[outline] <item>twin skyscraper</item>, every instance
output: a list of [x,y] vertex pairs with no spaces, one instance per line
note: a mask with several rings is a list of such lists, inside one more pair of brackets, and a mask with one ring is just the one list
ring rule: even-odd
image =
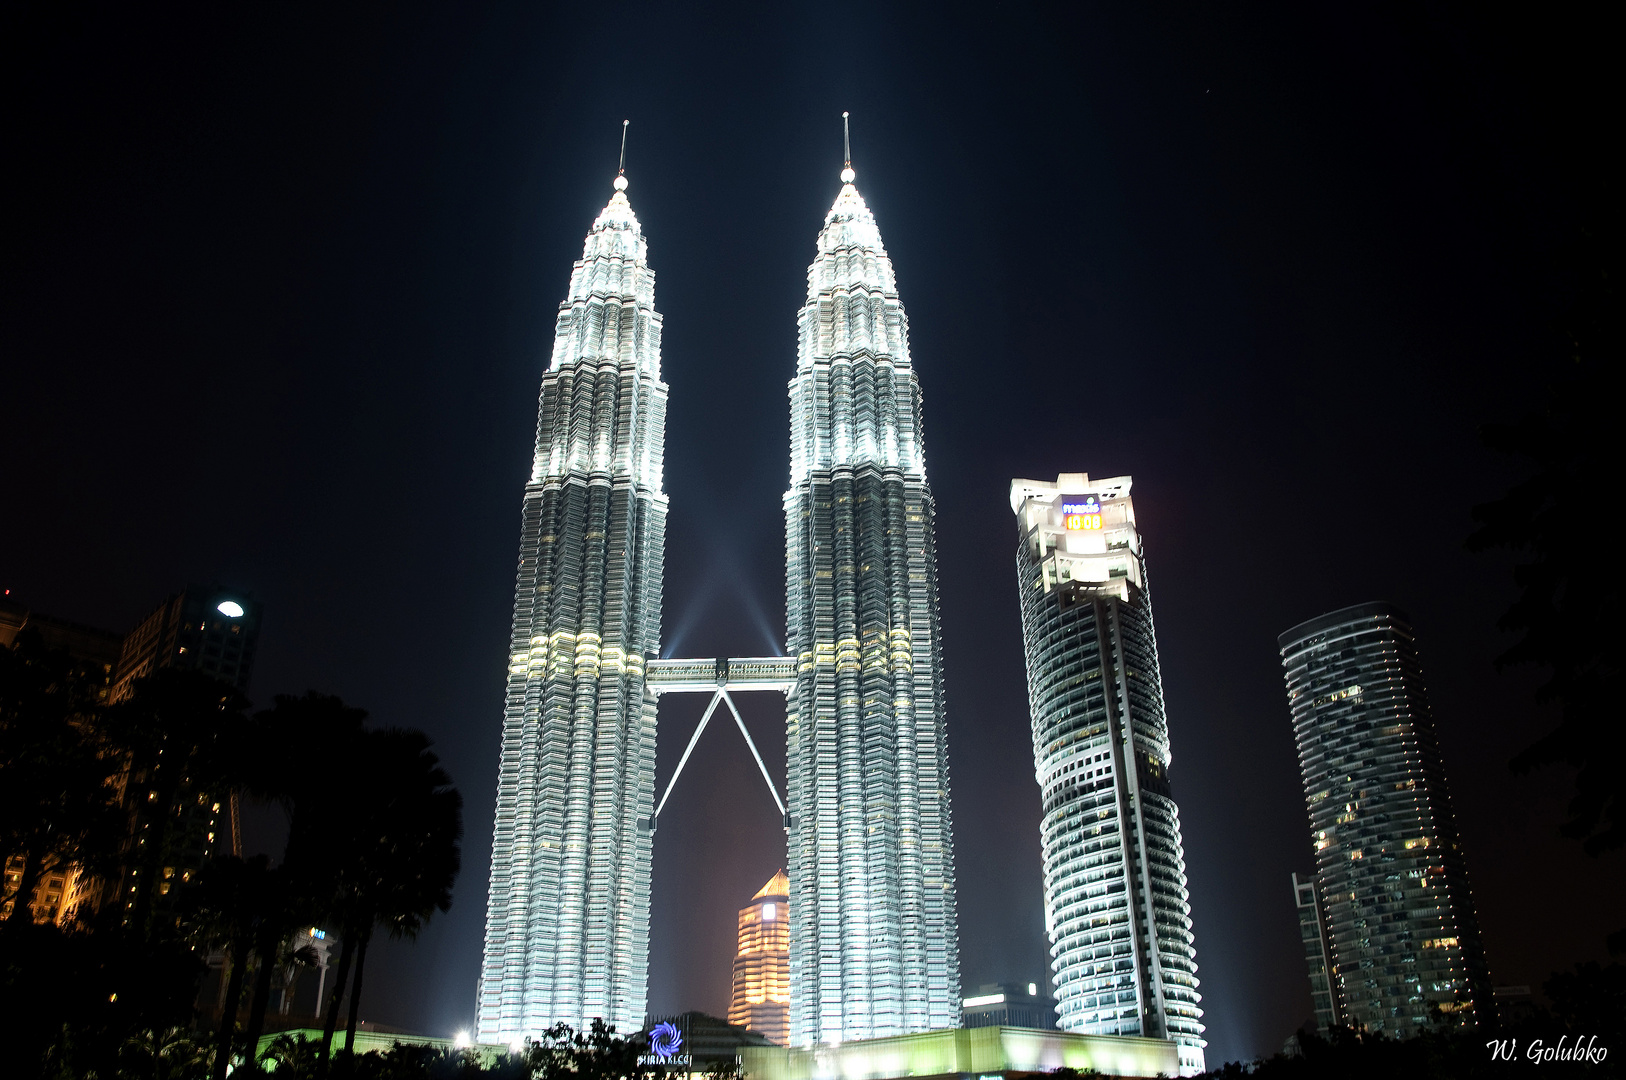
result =
[[695,662],[659,660],[666,500],[662,479],[667,388],[660,371],[661,328],[646,243],[620,175],[572,273],[541,391],[533,467],[526,491],[509,663],[484,956],[477,1002],[479,1040],[511,1043],[564,1021],[580,1028],[599,1016],[628,1032],[645,1017],[658,694],[715,689],[713,708],[733,690],[776,689],[786,694],[788,871],[791,915],[790,1041],[802,1046],[958,1026],[959,970],[932,500],[923,462],[920,383],[910,361],[906,318],[875,220],[856,188],[850,160],[818,241],[798,324],[798,360],[791,384],[790,489],[784,494],[788,657]]
[[[516,1043],[562,1021],[580,1029],[600,1017],[627,1032],[643,1025],[646,1007],[658,696],[679,691],[714,695],[700,727],[736,692],[771,689],[786,694],[790,1045],[801,1048],[960,1027],[961,998],[932,490],[924,466],[921,393],[893,268],[848,161],[809,268],[790,397],[789,489],[785,493],[787,656],[710,660],[659,658],[666,503],[662,477],[667,386],[660,377],[661,331],[646,243],[620,176],[574,267],[542,386],[533,467],[525,493],[477,1026],[481,1042]],[[1125,478],[1094,485],[1081,475],[1014,485],[1037,774],[1043,788],[1046,906],[1065,1029],[1102,1035],[1156,1037],[1178,1043],[1180,1071],[1201,1071],[1204,1046],[1177,813],[1167,787],[1168,741],[1142,556]]]

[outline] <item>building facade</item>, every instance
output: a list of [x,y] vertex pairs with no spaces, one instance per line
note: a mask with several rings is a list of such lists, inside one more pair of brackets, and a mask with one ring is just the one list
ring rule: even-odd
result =
[[525,490],[506,694],[485,942],[477,1005],[478,1041],[504,1043],[538,1034],[559,1021],[581,1029],[600,1017],[626,1032],[641,1027],[646,1006],[656,701],[645,685],[644,662],[658,656],[667,497],[662,488],[666,391],[660,368],[661,317],[653,307],[654,277],[641,228],[617,176],[615,193],[593,224],[558,314],[552,356],[542,382],[532,472]]
[[1332,966],[1324,904],[1313,875],[1302,881],[1295,872],[1292,877],[1295,904],[1298,914],[1301,940],[1309,974],[1315,1025],[1322,1032],[1344,1023],[1339,1001],[1331,989]]
[[731,1001],[727,1017],[728,1023],[758,1032],[777,1045],[786,1045],[789,1038],[789,882],[784,870],[780,870],[739,910],[737,951],[733,964]]
[[1315,885],[1323,910],[1330,978],[1328,1014],[1342,1016],[1342,1023],[1403,1038],[1427,1027],[1437,1014],[1468,1024],[1489,1020],[1490,991],[1476,918],[1413,633],[1408,617],[1394,605],[1378,602],[1345,608],[1295,626],[1278,637],[1316,857]]
[[1086,474],[1062,474],[1056,482],[1013,480],[1010,499],[1020,530],[1017,558],[1036,775],[1042,794],[1041,833],[1046,917],[1060,1027],[1067,1031],[1170,1039],[1178,1045],[1182,1074],[1202,1072],[1205,1041],[1178,812],[1169,783],[1170,743],[1142,545],[1135,521],[1129,476],[1091,482]]
[[799,319],[798,367],[789,385],[791,413],[790,486],[785,495],[788,651],[797,661],[797,681],[787,696],[791,1045],[846,1041],[957,1026],[960,1016],[958,950],[932,500],[923,458],[920,383],[909,354],[906,317],[874,217],[854,186],[850,163],[840,192],[825,219]]
[[1115,1077],[1170,1077],[1181,1070],[1177,1045],[1167,1040],[1132,1036],[1111,1036],[1010,1027],[986,1027],[937,1029],[928,1032],[810,1048],[740,1047],[739,1059],[748,1080],[968,1080],[1027,1080],[1063,1069],[1079,1074]]
[[981,985],[962,1000],[962,1027],[1016,1027],[1034,1029],[1057,1029],[1056,1000],[1041,993],[1037,983],[997,983]]

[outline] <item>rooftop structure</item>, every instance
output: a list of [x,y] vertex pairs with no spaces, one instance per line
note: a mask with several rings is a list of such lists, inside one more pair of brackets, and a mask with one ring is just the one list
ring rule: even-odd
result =
[[962,1026],[966,1028],[999,1026],[1039,1029],[1055,1029],[1057,1025],[1056,999],[1041,993],[1038,983],[998,983],[981,985],[962,999]]

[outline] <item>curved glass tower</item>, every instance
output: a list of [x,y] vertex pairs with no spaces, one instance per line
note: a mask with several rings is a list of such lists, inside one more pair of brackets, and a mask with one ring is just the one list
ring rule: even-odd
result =
[[535,1035],[561,1020],[580,1029],[599,1016],[628,1032],[642,1025],[646,1007],[650,862],[656,728],[656,697],[645,687],[645,661],[658,655],[666,500],[662,487],[666,386],[660,378],[661,316],[655,311],[646,244],[618,176],[614,195],[592,226],[558,315],[552,357],[541,387],[533,469],[525,491],[510,653],[484,955],[478,995],[478,1040],[493,1044]]
[[1166,774],[1171,757],[1155,632],[1128,476],[1091,482],[1086,474],[1062,474],[1055,483],[1014,479],[1010,499],[1021,532],[1017,555],[1036,775],[1042,791],[1041,833],[1047,932],[1050,938],[1060,1028],[1079,1033],[1163,1037],[1176,1042],[1183,1076],[1203,1072],[1205,1040],[1178,812]]
[[790,487],[785,495],[788,644],[799,670],[787,701],[790,942],[790,1041],[794,1047],[959,1026],[959,973],[932,501],[922,458],[920,386],[909,356],[906,318],[875,220],[853,184],[850,166],[818,238],[817,255],[809,269],[807,300],[800,312],[797,370],[789,385],[791,410]]
[[1315,850],[1316,870],[1310,901],[1319,906],[1322,949],[1310,956],[1320,1024],[1341,1023],[1404,1038],[1430,1027],[1438,1017],[1465,1026],[1488,1021],[1491,992],[1474,907],[1412,628],[1406,613],[1388,603],[1372,602],[1338,610],[1298,625],[1278,636]]

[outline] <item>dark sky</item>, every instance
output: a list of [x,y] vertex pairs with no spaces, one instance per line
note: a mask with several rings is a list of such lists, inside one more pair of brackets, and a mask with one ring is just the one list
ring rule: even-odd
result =
[[[1038,833],[1007,490],[1010,478],[1132,474],[1154,586],[1211,1062],[1271,1052],[1311,1011],[1287,877],[1312,861],[1274,635],[1336,606],[1384,598],[1410,610],[1418,631],[1495,980],[1525,984],[1601,951],[1626,872],[1556,837],[1567,777],[1513,777],[1505,763],[1548,719],[1530,703],[1534,674],[1496,675],[1497,617],[1513,595],[1507,561],[1465,552],[1471,510],[1520,474],[1479,445],[1478,426],[1525,410],[1552,376],[1570,284],[1562,251],[1587,220],[1614,123],[1592,119],[1619,91],[1600,27],[1509,21],[1434,5],[1260,5],[1243,14],[1174,6],[600,5],[117,8],[101,14],[50,4],[6,16],[5,285],[0,316],[0,583],[41,611],[123,630],[186,581],[222,580],[252,591],[267,607],[253,697],[320,688],[431,735],[467,800],[464,870],[451,913],[370,964],[363,1017],[446,1034],[472,1019],[521,496],[557,305],[589,224],[610,193],[621,121],[630,117],[629,194],[651,244],[669,383],[667,653],[706,656],[774,651],[783,634],[782,517],[797,312],[820,223],[838,188],[841,110],[851,109],[858,177],[896,266],[926,400],[926,457],[937,501],[964,982],[1044,978]],[[735,910],[783,863],[783,831],[736,732],[715,725],[662,817],[654,879],[651,1010],[725,1009]],[[753,694],[741,704],[776,776],[783,778],[782,702]],[[661,707],[663,785],[705,701],[679,697]]]

